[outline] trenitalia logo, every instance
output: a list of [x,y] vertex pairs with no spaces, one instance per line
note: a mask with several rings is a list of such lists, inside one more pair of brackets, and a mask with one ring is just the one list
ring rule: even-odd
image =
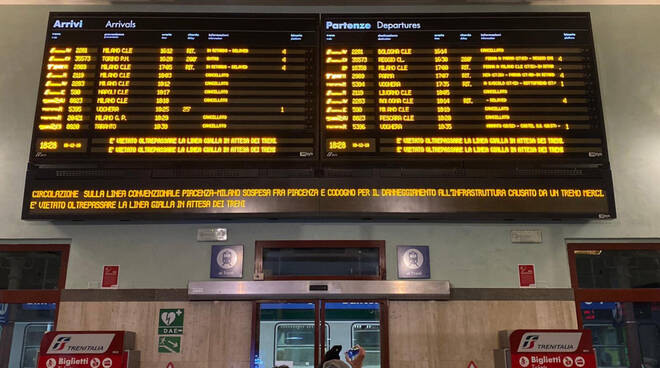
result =
[[115,334],[57,334],[53,340],[46,353],[47,354],[96,354],[105,353],[109,348],[114,338]]
[[522,344],[522,348],[526,349],[530,349],[534,347],[535,341],[537,341],[539,337],[538,335],[528,335],[530,336],[526,336]]
[[341,30],[368,30],[372,28],[371,23],[351,23],[347,22],[335,23],[331,21],[326,21],[326,29]]
[[62,336],[57,338],[55,343],[53,344],[52,349],[56,351],[60,351],[63,350],[66,345],[71,339],[69,336]]
[[72,20],[66,21],[56,20],[53,25],[53,28],[63,29],[72,28],[78,28],[82,29],[83,27],[83,20],[81,19],[79,20]]
[[577,351],[582,336],[582,332],[547,332],[539,333],[525,333],[522,337],[518,348],[518,352],[573,352]]

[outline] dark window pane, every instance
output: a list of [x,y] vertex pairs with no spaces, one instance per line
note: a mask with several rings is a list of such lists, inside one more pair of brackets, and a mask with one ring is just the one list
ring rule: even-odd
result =
[[260,305],[260,321],[280,321],[315,320],[315,305],[312,303],[264,303]]
[[21,289],[58,289],[60,272],[61,256],[61,252],[0,252],[0,289],[18,290]]
[[379,248],[370,248],[365,247],[361,248],[263,248],[263,272],[266,277],[273,276],[350,276],[359,277],[379,275]]
[[660,251],[653,250],[576,250],[575,253],[578,284],[580,288],[660,288]]
[[353,338],[352,343],[353,346],[358,345],[362,346],[366,350],[376,350],[380,348],[380,323],[373,323],[369,324],[363,323],[355,323],[352,327],[352,334]]
[[594,348],[596,352],[598,367],[660,367],[660,303],[636,302],[632,303],[596,302],[584,302],[580,304],[584,328],[592,331]]

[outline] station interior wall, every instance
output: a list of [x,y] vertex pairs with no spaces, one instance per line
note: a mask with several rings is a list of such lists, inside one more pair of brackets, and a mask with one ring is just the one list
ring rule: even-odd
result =
[[[253,329],[252,303],[247,301],[145,302],[105,302],[61,302],[57,330],[128,330],[136,332],[136,350],[140,351],[140,368],[161,368],[171,361],[178,368],[248,368]],[[402,368],[465,368],[471,360],[480,368],[494,368],[493,350],[499,348],[497,331],[522,328],[535,329],[573,329],[577,327],[573,301],[509,301],[390,301],[388,310],[389,350],[389,367]],[[181,308],[185,310],[184,332],[181,342],[181,354],[158,354],[157,317],[160,308]]]
[[[660,192],[660,162],[657,158],[660,133],[660,50],[658,39],[660,32],[660,6],[387,6],[260,6],[116,6],[1,6],[0,11],[0,115],[0,236],[2,243],[65,243],[71,245],[66,288],[71,289],[98,287],[103,264],[120,264],[119,288],[186,288],[189,280],[209,280],[211,245],[220,243],[200,243],[196,241],[196,229],[207,227],[227,227],[229,244],[245,245],[244,280],[252,279],[255,240],[385,240],[387,245],[387,278],[396,280],[396,245],[430,245],[431,279],[451,281],[453,288],[517,288],[517,264],[536,264],[538,288],[570,288],[566,242],[610,240],[640,241],[659,238]],[[450,12],[591,11],[610,160],[612,167],[618,218],[611,220],[585,222],[499,223],[367,222],[220,221],[207,223],[71,222],[26,221],[20,220],[26,168],[31,137],[48,15],[48,11],[87,11],[278,12],[373,12],[416,13]],[[510,230],[541,229],[544,237],[541,244],[512,244]]]

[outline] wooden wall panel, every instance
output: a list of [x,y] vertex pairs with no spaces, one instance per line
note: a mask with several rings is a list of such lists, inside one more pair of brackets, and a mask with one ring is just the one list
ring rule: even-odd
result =
[[401,368],[466,368],[471,359],[481,368],[494,368],[492,350],[498,348],[497,331],[502,330],[510,330],[522,328],[577,328],[574,302],[568,301],[428,301],[409,302],[399,301],[391,301],[389,309],[389,326],[390,362],[392,367]]
[[[173,362],[176,368],[249,368],[249,360],[252,325],[252,302],[247,302],[61,302],[57,330],[125,330],[137,332],[136,348],[141,352],[141,368],[165,368],[168,362]],[[160,308],[184,308],[185,312],[181,354],[166,354],[157,352],[157,327],[158,313]]]
[[[137,347],[142,353],[142,368],[165,368],[169,361],[175,362],[175,368],[249,368],[249,355],[251,343],[252,302],[217,302],[61,302],[58,324],[58,330],[89,330],[102,329],[135,331],[137,335]],[[389,307],[389,317],[390,367],[395,368],[465,368],[470,360],[474,360],[480,368],[494,368],[492,350],[497,348],[497,331],[502,330],[511,330],[519,328],[576,328],[575,303],[571,301],[481,301],[391,301]],[[157,314],[161,308],[185,308],[185,326],[181,354],[165,354],[157,352]]]

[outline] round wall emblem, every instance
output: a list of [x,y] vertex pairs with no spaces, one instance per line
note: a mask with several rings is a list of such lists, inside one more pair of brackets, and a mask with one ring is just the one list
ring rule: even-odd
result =
[[226,248],[219,252],[216,259],[217,263],[221,268],[226,270],[231,269],[237,264],[238,260],[238,254],[234,250],[230,248]]
[[408,249],[403,255],[403,261],[406,267],[410,269],[419,269],[423,264],[425,260],[423,254],[419,250],[415,249]]

